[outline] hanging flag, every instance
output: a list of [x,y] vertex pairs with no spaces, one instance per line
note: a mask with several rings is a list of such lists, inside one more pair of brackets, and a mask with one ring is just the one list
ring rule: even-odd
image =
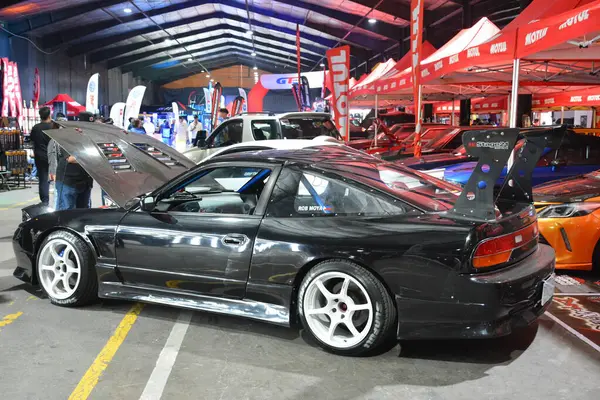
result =
[[212,93],[211,89],[207,88],[203,88],[203,90],[205,101],[205,113],[210,114],[212,111]]
[[87,88],[86,101],[86,111],[95,114],[98,109],[98,88],[99,74],[97,73],[91,76],[88,82]]
[[20,119],[23,114],[23,110],[22,105],[23,105],[22,94],[20,84],[20,80],[18,72],[18,65],[15,61],[13,64],[14,88],[13,86],[14,96],[15,100],[16,112],[15,116]]
[[141,85],[133,88],[130,92],[127,98],[125,109],[123,124],[124,127],[127,128],[129,124],[129,118],[137,119],[139,117],[139,113],[142,101],[145,93],[146,87]]
[[9,79],[8,74],[8,58],[1,58],[0,61],[1,61],[2,77],[2,100],[1,117],[9,117],[9,101],[8,83]]
[[111,107],[109,115],[110,117],[113,121],[114,125],[120,128],[125,128],[127,127],[123,126],[124,115],[125,103],[123,102],[117,102]]
[[238,91],[239,91],[239,95],[243,98],[244,101],[242,105],[242,111],[240,112],[246,113],[248,112],[247,101],[248,101],[246,92],[243,88],[239,88]]
[[350,46],[344,46],[328,50],[326,54],[330,71],[331,88],[333,89],[332,98],[332,107],[334,111],[334,117],[335,123],[339,130],[342,136],[347,142],[349,139],[349,114],[348,105],[349,78],[350,56]]
[[40,92],[40,78],[39,69],[36,67],[34,71],[33,95],[33,102],[39,102]]
[[9,61],[8,64],[8,87],[7,92],[8,90],[9,106],[9,115],[13,117],[17,116],[17,107],[15,101],[16,101],[15,90],[15,67],[14,63]]
[[420,68],[422,41],[423,19],[423,0],[411,0],[411,25],[410,34],[412,69],[413,93],[414,98],[415,120],[414,157],[421,157],[421,127],[422,123],[421,110],[421,87],[420,83],[421,73]]

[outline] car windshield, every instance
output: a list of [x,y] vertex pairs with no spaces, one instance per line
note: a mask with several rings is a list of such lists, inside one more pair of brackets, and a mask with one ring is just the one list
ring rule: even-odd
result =
[[337,164],[338,174],[376,188],[400,198],[426,211],[445,211],[451,209],[460,191],[458,187],[424,174],[388,162],[376,161],[370,163],[363,161],[345,161]]
[[280,119],[281,129],[283,139],[313,139],[320,136],[327,136],[332,137],[338,140],[343,140],[340,134],[331,120],[321,118],[299,118],[294,118]]
[[[423,146],[433,139],[439,135],[443,136],[445,134],[452,130],[452,128],[443,128],[439,129],[433,128],[429,128],[424,131],[421,135],[421,141]],[[413,133],[405,139],[404,138],[404,142],[411,146],[414,142],[415,133]]]
[[435,150],[441,147],[446,141],[451,140],[451,137],[454,137],[459,131],[459,129],[453,129],[443,128],[441,129],[431,129],[428,131],[432,131],[429,141],[425,144],[423,146],[422,150],[426,151],[429,150]]

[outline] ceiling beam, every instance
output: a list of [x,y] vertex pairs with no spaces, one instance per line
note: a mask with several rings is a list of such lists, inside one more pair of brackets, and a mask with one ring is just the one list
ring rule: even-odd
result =
[[[223,49],[233,49],[243,51],[249,54],[252,50],[252,46],[249,44],[242,45],[241,43],[231,43],[207,45],[201,49],[194,50],[190,50],[190,53],[202,63],[204,63],[204,55],[209,55],[211,56]],[[172,57],[168,56],[162,56],[149,59],[130,64],[123,67],[122,70],[124,72],[140,70],[151,66],[178,59],[187,58],[189,53],[185,51],[182,51],[176,54],[171,54]],[[262,49],[256,49],[257,56],[271,57],[275,60],[281,60],[281,62],[288,62],[296,64],[296,60],[287,59],[278,53]],[[302,64],[307,66],[309,64]]]
[[[408,23],[410,22],[410,3],[406,4],[395,1],[385,1],[377,7],[377,11],[380,11],[389,14],[398,18]],[[373,8],[377,4],[378,0],[352,0],[352,2],[362,5],[369,8]]]
[[[142,41],[134,43],[97,51],[90,54],[90,62],[94,63],[114,58],[125,57],[130,53],[150,46],[147,41]],[[246,35],[247,30],[236,26],[225,24],[218,24],[209,27],[173,35],[170,37],[176,40],[182,40],[209,33],[219,30],[230,31],[239,34],[233,36],[248,38]],[[295,36],[282,34],[278,36],[255,32],[253,37],[258,40],[262,39],[276,41],[280,43],[296,46]],[[324,54],[329,47],[321,44],[314,45],[309,43],[316,43],[306,40],[301,41],[301,49],[318,54]],[[159,40],[162,44],[163,39]]]
[[95,11],[101,8],[107,8],[124,2],[124,0],[104,0],[102,1],[96,1],[74,6],[59,9],[54,11],[41,13],[30,16],[8,24],[8,30],[14,33],[21,34],[26,33],[29,35],[34,36],[39,29],[63,22],[69,19],[91,12]]
[[[63,43],[69,43],[117,26],[121,24],[119,20],[111,19],[106,21],[102,21],[81,27],[75,27],[53,33],[42,38],[42,45],[48,48],[57,46]],[[347,32],[343,29],[311,22],[306,22],[302,19],[287,15],[268,9],[251,6],[249,11],[254,14],[276,19],[288,23],[299,24],[330,35],[337,39],[342,38]],[[197,6],[208,4],[220,4],[245,12],[246,10],[242,3],[232,0],[193,0],[145,12],[150,17],[157,16],[172,12],[181,11]],[[212,18],[227,19],[247,24],[247,18],[221,11],[216,11],[209,14],[199,15],[163,24],[161,28],[168,29]],[[367,49],[377,45],[378,40],[355,32],[347,38],[346,42]],[[115,44],[115,38],[125,37],[129,38],[140,34],[156,32],[162,30],[154,24],[143,29],[130,31],[126,34],[119,34],[106,37],[111,44]],[[99,48],[93,44],[104,43],[99,39],[91,39],[75,45],[78,49],[71,52],[80,54],[87,51],[82,48]],[[147,18],[141,13],[132,13],[132,14],[118,18],[125,23],[143,20]],[[255,26],[261,26],[271,29],[277,26],[281,30],[291,31],[291,29],[268,23],[263,23],[251,17],[251,23]],[[318,37],[323,41],[322,37],[301,32],[306,37]],[[327,40],[335,42],[332,38]]]
[[[90,52],[90,49],[101,49],[113,44],[142,35],[161,31],[161,29],[154,25],[149,25],[144,28],[110,36],[98,39],[94,39],[72,45],[67,51],[69,56],[75,56]],[[162,24],[162,28],[166,29],[170,29],[181,26],[211,19],[225,20],[229,20],[243,24],[247,24],[247,19],[218,11],[207,15],[197,16],[169,23]],[[283,34],[295,36],[296,33],[294,29],[257,21],[252,21],[253,26],[259,27]],[[301,31],[301,38],[330,47],[334,46],[337,42],[334,40],[311,34]],[[358,55],[364,52],[362,48],[350,44],[354,53]]]
[[[248,42],[248,38],[241,35],[235,35],[228,33],[218,34],[207,39],[201,39],[185,42],[180,45],[176,44],[141,52],[127,56],[112,59],[107,61],[107,68],[123,67],[131,63],[135,64],[151,60],[142,60],[148,57],[165,53],[165,56],[158,57],[154,59],[170,58],[167,53],[174,57],[187,54],[183,47],[189,47],[200,44],[204,44],[208,47],[203,47],[202,50],[209,48],[218,48],[228,43],[211,45],[217,39],[246,40],[244,45],[250,52],[253,46]],[[259,49],[267,45],[270,49],[290,54],[293,50],[275,45],[271,43],[259,42],[255,36],[255,46]],[[305,52],[301,54],[301,58],[309,60],[313,62],[319,59],[319,55],[315,55]],[[232,42],[240,45],[240,43]],[[188,49],[190,52],[194,50]]]
[[383,21],[379,21],[375,24],[370,24],[362,15],[358,15],[345,12],[338,9],[333,9],[304,1],[296,0],[277,0],[273,3],[280,3],[288,5],[325,16],[347,24],[361,28],[388,38],[388,39],[397,40],[400,32],[401,26],[394,25]]

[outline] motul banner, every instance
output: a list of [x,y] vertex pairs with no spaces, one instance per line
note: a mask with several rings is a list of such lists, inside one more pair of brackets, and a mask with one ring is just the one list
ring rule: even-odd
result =
[[127,127],[129,125],[128,118],[138,118],[141,105],[143,98],[145,93],[146,87],[141,85],[133,88],[130,92],[127,98],[123,123],[123,126]]
[[117,102],[111,107],[109,116],[113,121],[114,125],[121,128],[125,128],[127,127],[123,126],[124,117],[125,103],[121,102]]
[[[596,1],[587,5],[523,26],[519,29],[516,56],[518,58],[522,58],[537,52],[546,50],[570,40],[585,36],[587,40],[593,40],[600,28],[600,1]],[[591,44],[585,42],[580,45],[588,46]]]
[[556,93],[546,94],[534,94],[532,100],[532,109],[550,109],[556,107],[585,107],[600,106],[600,88],[596,87],[591,89]]
[[348,96],[349,92],[350,46],[342,46],[327,51],[326,54],[330,71],[330,76],[332,91],[332,108],[334,112],[335,123],[342,136],[348,141],[349,139],[349,100]]
[[498,97],[481,98],[471,99],[471,113],[499,113],[508,110],[508,96],[496,96]]
[[415,123],[416,121],[414,144],[415,145],[414,156],[421,157],[421,126],[422,122],[421,111],[421,88],[420,84],[421,72],[420,67],[422,43],[423,17],[423,4],[424,0],[411,0],[411,29],[410,33],[412,61],[412,80],[415,111]]
[[39,70],[36,66],[34,73],[33,94],[32,102],[37,103],[39,102],[40,92],[40,77]]
[[86,101],[86,111],[95,114],[99,108],[98,107],[98,88],[99,74],[97,73],[91,76],[88,82],[87,88]]

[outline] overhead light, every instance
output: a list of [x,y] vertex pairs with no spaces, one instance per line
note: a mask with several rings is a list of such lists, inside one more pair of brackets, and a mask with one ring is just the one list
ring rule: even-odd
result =
[[215,79],[210,79],[211,82],[215,81],[213,80]]
[[130,8],[124,8],[124,9],[123,11],[128,14],[132,13],[132,9]]
[[258,69],[257,66],[254,66],[253,69],[254,70],[256,71]]
[[322,63],[321,62],[320,67],[325,67],[325,65],[326,64]]
[[207,73],[206,78],[210,78],[210,74],[208,74]]
[[370,24],[374,24],[378,21],[374,18],[369,18],[368,21]]
[[251,54],[252,57],[255,57],[256,55],[257,54],[253,51]]
[[166,44],[172,44],[173,42],[174,41],[169,38],[166,38],[164,42]]
[[193,57],[190,56],[188,59],[188,61],[193,61]]
[[252,36],[253,35],[253,31],[252,30],[248,30],[246,33],[247,35]]

